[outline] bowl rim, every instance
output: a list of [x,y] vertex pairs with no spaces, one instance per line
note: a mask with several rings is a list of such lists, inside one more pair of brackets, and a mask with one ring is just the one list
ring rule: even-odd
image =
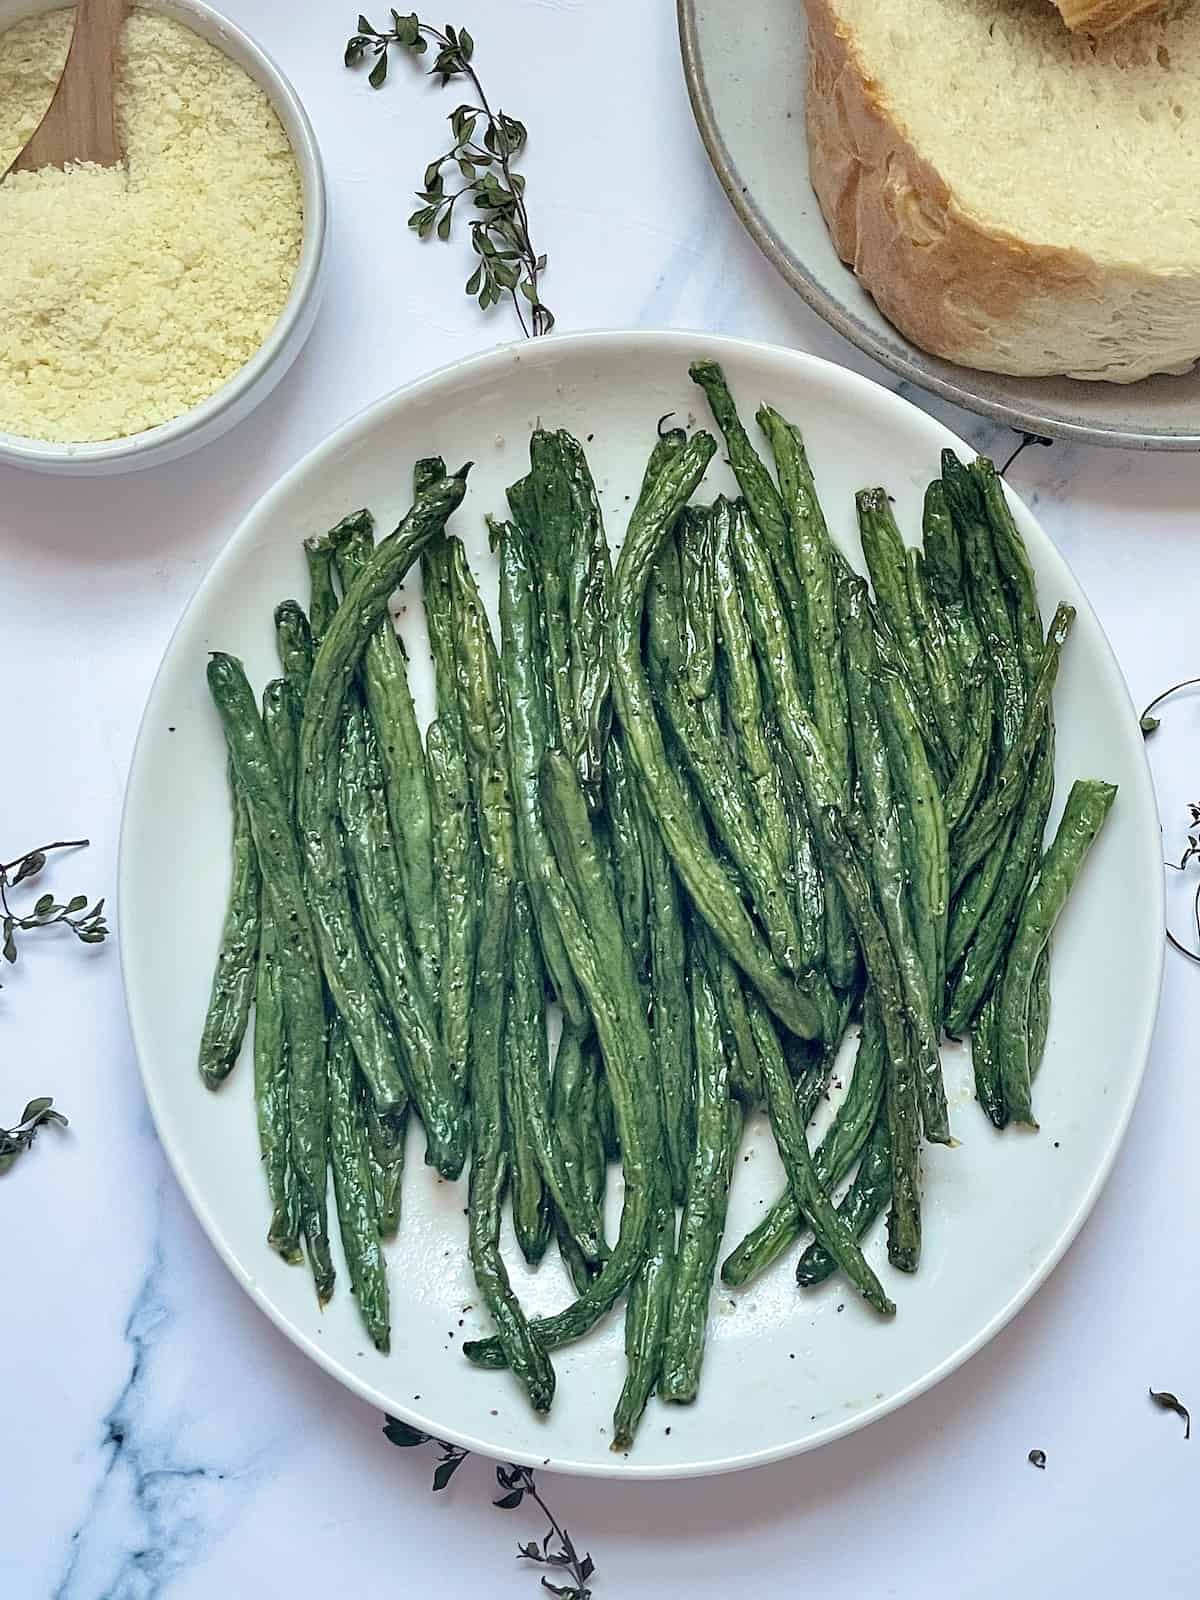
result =
[[[0,430],[0,463],[38,467],[95,468],[110,464],[140,465],[142,457],[168,451],[193,434],[206,433],[228,410],[239,406],[290,344],[319,286],[328,229],[328,205],[323,160],[308,113],[290,80],[270,54],[239,26],[204,0],[152,0],[146,8],[163,12],[196,32],[248,71],[247,60],[255,64],[251,75],[269,97],[295,157],[302,187],[303,223],[300,253],[288,297],[265,339],[251,357],[203,401],[163,423],[116,439],[87,442],[46,441]],[[58,8],[61,0],[26,0],[27,9],[6,25]]]

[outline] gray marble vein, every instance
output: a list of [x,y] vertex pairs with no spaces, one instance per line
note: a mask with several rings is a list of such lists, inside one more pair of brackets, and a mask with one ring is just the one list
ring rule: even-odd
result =
[[191,1458],[182,1436],[187,1418],[163,1416],[153,1382],[161,1341],[175,1322],[176,1311],[170,1300],[170,1278],[158,1232],[147,1268],[138,1286],[123,1331],[129,1359],[126,1381],[100,1423],[97,1451],[102,1466],[86,1509],[70,1536],[68,1553],[52,1592],[53,1600],[158,1600],[175,1576],[200,1554],[219,1531],[228,1506],[227,1482],[244,1474]]

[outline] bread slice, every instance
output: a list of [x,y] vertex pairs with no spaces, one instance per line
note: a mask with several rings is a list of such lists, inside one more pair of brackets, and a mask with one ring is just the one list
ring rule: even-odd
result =
[[1163,0],[1054,0],[1068,27],[1074,31],[1081,31],[1097,37],[1159,8]]
[[807,117],[812,182],[837,247],[892,322],[923,349],[963,364],[1009,374],[1052,375],[1131,383],[1152,373],[1187,371],[1200,354],[1200,1],[1172,0],[1162,12],[1097,41],[1067,32],[1042,0],[805,0],[811,33]]

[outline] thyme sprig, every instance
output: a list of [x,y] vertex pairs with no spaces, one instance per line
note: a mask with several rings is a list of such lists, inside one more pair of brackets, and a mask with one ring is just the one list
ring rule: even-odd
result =
[[[541,1578],[542,1587],[559,1600],[594,1600],[590,1584],[595,1568],[590,1554],[579,1555],[567,1530],[557,1519],[542,1496],[532,1470],[523,1466],[498,1464],[495,1469],[497,1484],[504,1492],[492,1502],[499,1510],[517,1509],[528,1496],[547,1519],[548,1529],[540,1542],[532,1539],[517,1546],[518,1560],[545,1567],[568,1581],[556,1582],[544,1573]],[[469,1453],[461,1447],[431,1436],[390,1415],[385,1418],[384,1435],[402,1449],[434,1444],[440,1452],[433,1476],[432,1491],[437,1492],[444,1489]]]
[[[1143,710],[1139,718],[1139,726],[1145,740],[1151,738],[1161,726],[1161,718],[1153,714],[1157,709],[1174,696],[1188,689],[1200,686],[1200,678],[1191,678],[1172,685],[1155,696]],[[1185,873],[1191,863],[1200,860],[1200,803],[1192,802],[1188,804],[1189,824],[1185,847],[1178,861],[1168,860],[1163,864],[1174,871]],[[1172,947],[1194,964],[1200,965],[1200,953],[1182,942],[1168,925],[1165,935]],[[1192,903],[1192,918],[1195,928],[1195,938],[1200,944],[1200,882],[1198,882]]]
[[456,205],[463,200],[478,213],[469,223],[471,246],[478,260],[464,287],[484,312],[508,296],[526,337],[549,334],[556,320],[541,298],[541,278],[547,259],[532,243],[525,197],[525,178],[512,167],[529,140],[525,125],[502,110],[493,110],[473,64],[475,45],[470,32],[447,23],[443,30],[421,21],[415,13],[404,15],[392,8],[390,29],[376,29],[363,14],[344,51],[345,65],[356,68],[372,60],[367,82],[378,90],[387,79],[390,53],[394,47],[418,58],[436,45],[436,54],[429,72],[443,87],[455,80],[465,80],[474,92],[476,102],[459,104],[449,115],[452,145],[427,165],[418,197],[422,203],[408,218],[408,224],[423,240],[434,235],[443,242],[451,237]]
[[53,1108],[53,1099],[49,1097],[38,1097],[27,1104],[17,1125],[10,1129],[0,1129],[0,1175],[6,1173],[20,1156],[30,1149],[40,1128],[50,1125],[68,1126],[68,1118]]
[[587,1582],[594,1575],[594,1564],[590,1554],[579,1555],[565,1527],[560,1524],[538,1491],[533,1471],[525,1466],[496,1466],[497,1482],[506,1492],[492,1504],[505,1510],[518,1508],[526,1496],[532,1499],[546,1517],[549,1527],[540,1544],[535,1539],[518,1545],[518,1559],[549,1567],[570,1578],[571,1582],[563,1584],[553,1582],[544,1574],[541,1579],[541,1586],[560,1600],[591,1600],[592,1592]]
[[9,899],[9,891],[37,876],[46,866],[49,854],[54,851],[87,847],[89,840],[57,841],[27,852],[11,861],[0,863],[0,955],[8,964],[15,964],[18,957],[17,934],[63,924],[84,944],[102,943],[109,932],[103,914],[104,900],[100,899],[88,909],[88,896],[76,895],[64,903],[57,903],[51,893],[42,893],[28,913],[15,911]]

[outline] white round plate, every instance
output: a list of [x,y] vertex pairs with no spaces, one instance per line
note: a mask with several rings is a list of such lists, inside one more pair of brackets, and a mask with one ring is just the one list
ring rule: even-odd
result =
[[738,216],[765,255],[806,302],[846,338],[893,371],[944,398],[1022,430],[1097,444],[1145,449],[1200,450],[1200,368],[1184,376],[1160,376],[1127,386],[1060,378],[1014,378],[961,367],[923,352],[889,323],[835,251],[810,184],[805,125],[807,34],[802,0],[756,0],[749,14],[743,0],[677,0],[683,64],[694,114],[712,165]]
[[[1028,1298],[1058,1260],[1093,1204],[1127,1123],[1146,1058],[1160,980],[1162,911],[1156,811],[1136,720],[1111,649],[1074,578],[1026,509],[1016,504],[1048,613],[1061,598],[1079,608],[1057,695],[1059,802],[1073,776],[1097,775],[1120,783],[1117,805],[1065,913],[1056,939],[1051,1037],[1036,1093],[1042,1133],[995,1136],[972,1099],[966,1051],[949,1047],[945,1060],[957,1148],[931,1150],[925,1166],[925,1251],[919,1274],[908,1280],[887,1268],[881,1228],[867,1245],[900,1309],[885,1325],[839,1282],[801,1295],[786,1260],[742,1293],[714,1292],[700,1400],[690,1407],[651,1406],[632,1454],[613,1455],[607,1430],[623,1372],[621,1315],[555,1358],[560,1388],[548,1419],[534,1418],[508,1374],[473,1370],[459,1353],[463,1340],[487,1330],[465,1256],[465,1185],[437,1181],[412,1136],[400,1236],[389,1252],[394,1351],[384,1358],[365,1339],[341,1268],[334,1302],[321,1314],[305,1269],[287,1267],[266,1247],[267,1205],[256,1142],[249,1060],[217,1095],[202,1087],[194,1064],[229,879],[229,819],[222,735],[204,681],[209,650],[239,653],[256,688],[277,673],[271,613],[281,597],[307,595],[301,540],[366,504],[386,531],[406,509],[412,460],[431,453],[475,464],[466,501],[454,519],[491,604],[496,583],[483,514],[504,510],[504,487],[527,470],[529,433],[538,419],[586,438],[613,544],[617,544],[661,415],[704,419],[705,401],[686,376],[689,360],[706,354],[722,361],[746,416],[765,398],[803,426],[831,529],[858,561],[852,493],[870,481],[887,485],[906,531],[918,529],[922,491],[954,436],[927,415],[867,380],[797,352],[700,335],[619,332],[560,336],[494,351],[434,374],[369,408],[302,461],[251,512],[205,579],[171,642],[149,700],[130,773],[120,866],[122,963],[135,1044],[157,1128],[191,1205],[236,1278],[296,1344],[364,1398],[425,1431],[500,1458],[594,1475],[685,1476],[765,1463],[856,1429],[924,1390],[976,1351]],[[757,1119],[736,1168],[727,1244],[739,1239],[782,1185],[769,1134]],[[415,695],[428,715],[432,678],[415,584],[401,599]],[[535,1312],[563,1304],[568,1286],[553,1252],[536,1275],[520,1266],[506,1245],[518,1289]],[[734,489],[726,469],[714,463],[702,492]]]

